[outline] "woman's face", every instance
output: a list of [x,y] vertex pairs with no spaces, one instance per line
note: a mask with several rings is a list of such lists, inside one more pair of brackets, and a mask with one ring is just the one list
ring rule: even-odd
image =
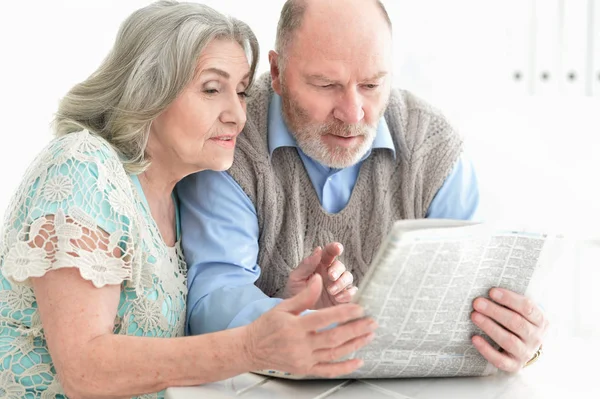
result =
[[149,138],[148,149],[152,159],[160,157],[161,161],[177,167],[184,175],[202,170],[226,170],[232,165],[236,138],[246,123],[246,90],[249,83],[249,65],[245,52],[237,42],[229,40],[213,40],[204,50],[199,59],[195,78],[182,92],[170,106],[153,121]]

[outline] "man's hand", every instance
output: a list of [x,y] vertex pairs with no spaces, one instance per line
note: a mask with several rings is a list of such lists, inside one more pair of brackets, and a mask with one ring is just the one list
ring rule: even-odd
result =
[[294,296],[306,288],[310,277],[315,274],[319,274],[322,278],[324,288],[319,299],[316,304],[316,309],[326,308],[337,304],[350,302],[353,295],[357,292],[357,288],[353,284],[353,276],[340,261],[336,259],[343,251],[343,246],[339,243],[334,242],[326,245],[324,249],[317,247],[310,256],[304,259],[290,275],[288,281],[285,291],[285,297],[290,297]]
[[473,304],[475,310],[470,317],[474,323],[503,349],[503,351],[496,350],[480,336],[473,336],[472,342],[482,355],[497,368],[509,372],[517,372],[530,360],[539,348],[549,324],[542,311],[530,299],[505,289],[497,288],[492,288],[489,293],[491,300],[481,297],[477,298]]

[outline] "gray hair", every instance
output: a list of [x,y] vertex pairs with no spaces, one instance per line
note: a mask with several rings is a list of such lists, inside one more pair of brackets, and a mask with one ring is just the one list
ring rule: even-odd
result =
[[[283,5],[278,23],[276,37],[275,50],[279,55],[278,59],[279,69],[282,70],[285,65],[285,61],[287,58],[286,51],[289,45],[292,41],[295,33],[301,26],[307,5],[305,0],[287,0]],[[391,31],[392,27],[392,22],[383,3],[379,0],[375,0],[375,1]]]
[[74,86],[61,101],[54,122],[55,134],[61,136],[85,129],[106,139],[122,158],[127,171],[134,174],[141,173],[148,167],[150,162],[145,151],[152,121],[168,107],[194,78],[199,57],[204,48],[214,39],[230,39],[240,44],[250,59],[250,82],[253,81],[259,57],[259,45],[254,33],[246,24],[234,18],[226,16],[205,5],[172,1],[159,1],[133,12],[121,25],[113,48],[101,65],[88,79]]

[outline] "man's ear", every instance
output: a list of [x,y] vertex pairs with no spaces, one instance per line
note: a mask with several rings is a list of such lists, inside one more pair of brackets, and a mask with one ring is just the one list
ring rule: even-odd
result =
[[279,67],[278,65],[279,55],[276,51],[272,50],[268,53],[270,68],[270,72],[272,80],[272,88],[276,94],[281,95],[281,80]]

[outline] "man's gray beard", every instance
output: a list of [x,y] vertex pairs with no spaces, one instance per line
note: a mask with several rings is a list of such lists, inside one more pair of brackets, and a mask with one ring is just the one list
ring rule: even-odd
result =
[[[358,124],[345,124],[337,120],[320,124],[305,122],[309,119],[305,110],[294,104],[287,94],[283,89],[282,96],[282,110],[283,118],[302,151],[308,156],[321,164],[331,168],[341,169],[354,165],[360,161],[372,146],[376,133],[376,127],[362,123]],[[343,137],[360,136],[362,142],[356,147],[350,149],[339,147],[332,149],[322,141],[322,137],[327,134],[331,134]]]
[[[334,122],[315,125],[307,125],[292,132],[299,146],[306,155],[324,165],[331,168],[341,169],[354,165],[359,162],[372,146],[375,137],[376,129],[363,125],[347,125],[343,126]],[[351,148],[337,147],[332,148],[322,141],[323,135],[330,134],[338,135],[343,137],[356,136],[362,141],[355,147]]]

